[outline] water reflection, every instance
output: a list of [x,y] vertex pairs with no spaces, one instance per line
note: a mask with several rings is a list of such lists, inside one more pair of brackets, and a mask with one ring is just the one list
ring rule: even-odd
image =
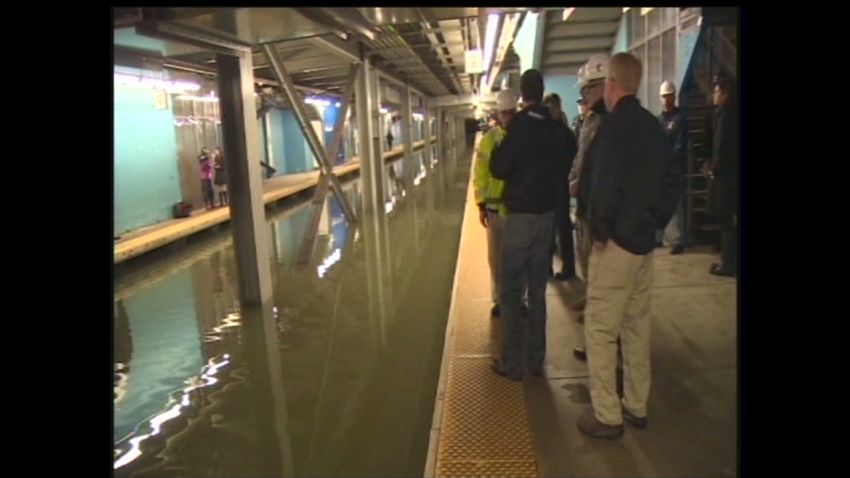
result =
[[[266,317],[259,311],[240,311],[232,243],[226,230],[157,262],[129,270],[116,277],[115,361],[124,378],[115,380],[115,476],[421,476],[425,458],[459,231],[466,177],[447,179],[439,166],[423,175],[417,186],[386,188],[395,205],[390,213],[364,215],[359,183],[350,181],[344,188],[361,218],[357,228],[350,228],[336,199],[330,196],[322,206],[314,250],[305,264],[298,264],[296,253],[313,213],[309,201],[275,214],[269,223],[273,299]],[[425,163],[420,154],[414,164],[423,169]]]

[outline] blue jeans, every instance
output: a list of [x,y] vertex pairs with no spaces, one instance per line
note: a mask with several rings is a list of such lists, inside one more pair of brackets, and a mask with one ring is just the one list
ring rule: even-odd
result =
[[551,246],[553,239],[554,215],[552,211],[542,214],[508,214],[505,220],[502,241],[502,259],[500,304],[501,342],[501,369],[511,377],[519,377],[523,376],[522,345],[521,304],[526,286],[528,286],[528,364],[533,369],[542,369],[546,350],[546,309],[545,292],[551,256]]

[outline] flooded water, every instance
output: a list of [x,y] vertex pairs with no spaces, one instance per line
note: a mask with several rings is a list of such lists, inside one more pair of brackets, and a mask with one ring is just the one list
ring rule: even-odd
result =
[[359,179],[344,184],[344,190],[356,206],[360,220],[357,227],[349,226],[336,199],[325,200],[313,255],[299,253],[314,207],[307,201],[270,212],[268,224],[275,317],[265,323],[240,309],[232,240],[228,228],[204,234],[202,238],[115,270],[114,405],[115,476],[423,476],[469,171],[469,152],[461,151],[456,170],[448,172],[442,162],[433,167],[416,152],[414,187],[403,188],[403,160],[393,164],[387,191],[393,196],[380,216],[362,214]]

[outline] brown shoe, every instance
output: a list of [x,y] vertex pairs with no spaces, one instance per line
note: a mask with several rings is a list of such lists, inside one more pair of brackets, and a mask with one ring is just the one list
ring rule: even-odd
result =
[[622,411],[623,419],[630,424],[636,428],[641,429],[647,428],[648,421],[646,416],[640,417],[631,413],[624,405]]
[[601,422],[595,417],[592,407],[585,410],[579,418],[577,424],[580,431],[594,438],[599,438],[616,439],[623,435],[624,429],[622,423],[618,425],[608,425]]

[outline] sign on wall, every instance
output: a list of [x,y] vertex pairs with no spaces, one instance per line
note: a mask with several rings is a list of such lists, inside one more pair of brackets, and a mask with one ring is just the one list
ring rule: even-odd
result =
[[157,110],[163,110],[168,109],[168,92],[163,89],[154,89],[154,108]]

